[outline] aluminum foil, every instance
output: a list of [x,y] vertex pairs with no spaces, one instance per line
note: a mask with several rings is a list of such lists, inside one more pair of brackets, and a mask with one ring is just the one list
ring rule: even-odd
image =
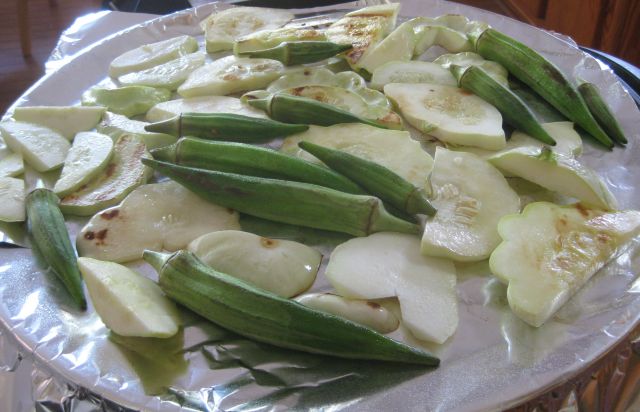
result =
[[[184,311],[185,329],[175,338],[163,341],[144,339],[115,339],[104,326],[92,308],[80,313],[68,305],[68,296],[53,274],[40,269],[28,249],[0,249],[0,383],[8,410],[32,410],[34,403],[39,410],[283,410],[287,409],[358,410],[492,410],[510,407],[563,381],[593,361],[640,321],[640,240],[635,239],[622,255],[605,267],[542,328],[531,328],[514,316],[506,305],[506,288],[491,276],[486,262],[458,265],[459,328],[454,336],[442,346],[417,341],[402,327],[390,336],[432,351],[443,360],[439,369],[425,369],[408,365],[344,360],[289,351],[249,341]],[[633,191],[640,177],[640,130],[640,113],[611,71],[574,47],[568,40],[498,15],[445,1],[402,1],[402,16],[436,16],[446,13],[457,13],[485,21],[537,49],[569,73],[597,84],[616,113],[631,140],[627,148],[608,152],[587,144],[582,160],[599,173],[619,200],[621,208],[640,209],[640,195]],[[53,57],[49,73],[17,101],[16,105],[74,105],[83,91],[106,78],[108,64],[114,57],[136,46],[182,34],[201,35],[197,23],[221,5],[213,4],[153,20],[78,49],[63,38]],[[243,218],[243,228],[260,234],[302,241],[323,251],[326,259],[332,247],[345,240],[345,236],[269,223],[258,219]],[[340,13],[317,9],[297,13],[313,21],[330,21]],[[50,184],[55,176],[35,176],[28,171],[27,180],[32,186],[38,179]],[[131,265],[155,280],[154,270],[137,261]],[[18,225],[0,229],[18,240],[22,228]],[[321,273],[311,291],[330,289]],[[84,220],[68,221],[70,234],[74,237]],[[392,309],[398,304],[386,302]]]

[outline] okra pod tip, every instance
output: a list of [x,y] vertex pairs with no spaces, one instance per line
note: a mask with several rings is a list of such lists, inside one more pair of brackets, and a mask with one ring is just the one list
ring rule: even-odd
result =
[[171,258],[172,254],[165,253],[149,250],[144,250],[143,255],[143,259],[148,263],[159,273],[160,273],[163,267],[170,258]]

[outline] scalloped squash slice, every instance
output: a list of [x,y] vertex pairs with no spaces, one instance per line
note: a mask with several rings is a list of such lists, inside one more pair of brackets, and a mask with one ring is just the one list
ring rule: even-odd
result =
[[624,244],[640,233],[640,211],[605,212],[586,208],[580,205],[560,206],[545,202],[538,202],[527,205],[521,214],[506,216],[499,221],[498,230],[503,241],[490,256],[490,267],[495,276],[508,285],[507,296],[512,312],[532,326],[541,326],[563,305],[599,270],[610,260],[616,256]]
[[105,325],[114,332],[122,336],[165,338],[175,335],[178,331],[181,322],[180,315],[174,303],[165,296],[159,286],[153,281],[126,267],[116,263],[87,258],[78,258],[78,266],[85,281],[94,306],[96,311]]
[[14,112],[13,117],[15,120],[33,123],[50,128],[60,133],[69,140],[73,139],[77,133],[92,130],[98,123],[107,109],[99,106],[30,106],[28,107],[17,107]]
[[130,119],[125,116],[109,112],[106,112],[101,122],[96,126],[96,130],[101,133],[108,135],[115,141],[122,136],[128,134],[134,134],[143,140],[145,145],[149,150],[169,145],[175,143],[177,138],[168,134],[151,132],[146,132],[145,127],[148,123],[136,120]]
[[283,297],[289,298],[305,291],[313,284],[323,256],[312,248],[301,243],[288,240],[274,239],[259,236],[255,234],[238,230],[221,230],[201,236],[189,243],[188,250],[194,253],[202,262],[218,271],[238,278]]
[[24,180],[10,177],[0,177],[0,221],[5,222],[16,222],[25,220],[25,184]]
[[326,34],[328,40],[335,43],[342,44],[349,44],[353,45],[353,49],[345,53],[345,57],[348,63],[355,69],[360,68],[359,62],[371,49],[375,45],[381,42],[385,36],[391,32],[395,26],[399,9],[399,3],[390,3],[392,4],[377,5],[368,7],[348,13],[342,18],[335,22],[327,29]]
[[436,151],[433,171],[430,179],[434,197],[431,201],[437,212],[434,217],[426,222],[422,242],[422,253],[429,256],[445,257],[458,261],[476,261],[486,259],[500,242],[496,226],[502,216],[519,212],[520,199],[499,171],[486,161],[470,153],[456,152],[438,147]]
[[[368,88],[365,80],[359,74],[350,71],[335,73],[323,67],[321,68],[307,68],[284,75],[269,85],[267,91],[272,93],[281,92],[314,99],[324,103],[330,104],[367,119],[375,120],[389,128],[396,129],[402,129],[402,121],[399,115],[393,111],[393,107],[385,95],[379,91]],[[263,91],[256,91],[246,94],[262,97]]]
[[87,183],[105,168],[112,155],[114,143],[112,139],[108,136],[100,133],[92,132],[80,132],[76,136],[66,158],[59,178],[56,182],[53,191],[60,197],[66,196]]
[[202,235],[218,230],[239,229],[238,214],[234,211],[205,201],[176,182],[169,181],[160,183],[140,186],[127,195],[121,204],[102,211],[93,216],[77,236],[77,247],[80,255],[118,262],[125,262],[141,258],[145,249],[157,251],[173,251],[184,248],[193,240]]
[[460,52],[462,53],[448,54],[441,55],[432,62],[447,70],[453,65],[459,66],[463,69],[473,66],[481,67],[488,75],[501,84],[508,87],[508,71],[500,64],[492,61],[486,60],[481,56],[472,52]]
[[135,85],[136,86],[125,86],[111,89],[95,86],[82,94],[81,100],[83,105],[88,106],[101,106],[106,107],[109,111],[129,117],[146,113],[151,107],[160,102],[168,100],[172,93],[166,89]]
[[424,83],[437,84],[455,87],[457,86],[457,81],[450,71],[437,64],[431,62],[417,61],[390,61],[379,66],[373,73],[371,81],[371,86],[376,89],[382,89],[386,84],[395,83]]
[[224,96],[202,96],[190,98],[177,99],[159,103],[150,109],[146,115],[146,120],[150,122],[158,122],[163,120],[167,120],[183,113],[228,113],[261,118],[267,118],[266,114],[262,111],[242,103],[240,99],[234,97]]
[[599,176],[592,170],[584,166],[571,157],[556,153],[549,148],[527,147],[521,147],[496,154],[488,159],[493,165],[511,175],[521,177],[545,188],[577,199],[596,208],[616,209],[617,201]]
[[392,83],[384,86],[384,93],[394,102],[408,122],[421,132],[431,135],[446,143],[478,147],[490,150],[498,150],[504,148],[506,144],[505,134],[502,128],[502,117],[500,113],[495,107],[476,96],[457,87],[431,84],[412,84]]
[[[554,152],[569,156],[576,157],[582,155],[582,140],[580,136],[574,129],[574,123],[567,121],[561,121],[557,122],[543,123],[541,125],[549,134],[556,141],[556,145],[552,149]],[[516,130],[512,134],[507,144],[507,148],[526,146],[544,147],[544,143],[520,131]]]
[[114,59],[109,68],[109,75],[113,77],[118,77],[127,73],[144,70],[168,62],[186,54],[192,53],[198,50],[198,43],[196,39],[187,35],[182,35],[150,44],[146,44],[126,52]]
[[267,59],[237,58],[233,56],[227,56],[205,65],[192,72],[187,79],[178,89],[178,94],[184,97],[192,97],[210,95],[223,95],[255,89],[263,88],[283,74],[285,69],[284,65],[276,60]]
[[375,299],[397,296],[400,303],[403,324],[419,339],[443,343],[455,332],[458,324],[458,317],[456,287],[456,272],[453,263],[448,260],[424,256],[420,254],[420,243],[418,237],[397,233],[381,232],[366,237],[354,238],[336,247],[332,253],[325,273],[329,281],[339,294],[347,298],[358,299]]
[[321,30],[312,27],[308,28],[304,27],[284,27],[271,30],[260,30],[241,37],[236,40],[233,49],[235,55],[245,52],[268,49],[278,46],[281,42],[318,41],[326,41],[326,34]]
[[201,23],[201,25],[205,32],[206,50],[209,53],[232,49],[235,41],[244,36],[249,35],[259,30],[275,29],[285,24],[295,17],[291,12],[285,10],[254,7],[234,7],[214,13]]
[[433,166],[433,160],[429,154],[423,150],[419,142],[412,139],[407,131],[389,130],[361,124],[340,124],[329,127],[312,126],[305,132],[287,137],[284,141],[280,151],[317,163],[322,163],[317,159],[297,146],[298,142],[303,140],[323,146],[344,151],[348,153],[380,164],[391,170],[416,186],[423,187]]
[[63,164],[70,147],[69,141],[61,134],[49,128],[30,123],[18,121],[5,121],[0,123],[0,134],[9,148],[15,153],[19,153],[27,164],[34,168],[37,172],[44,172],[58,168]]
[[22,156],[18,153],[11,153],[3,157],[0,154],[0,178],[5,177],[14,177],[19,175],[24,172],[24,164]]
[[118,203],[128,194],[138,186],[145,183],[153,174],[152,169],[140,163],[143,157],[151,157],[140,137],[132,134],[122,136],[115,142],[111,159],[103,171],[81,188],[61,199],[60,208],[64,214],[83,216],[92,215],[98,211]]
[[161,88],[165,88],[169,90],[174,90],[187,79],[191,73],[204,64],[205,60],[205,53],[192,53],[151,68],[137,72],[129,73],[120,77],[119,82],[124,85],[138,85]]
[[358,62],[358,66],[371,74],[379,67],[385,63],[391,61],[411,61],[417,40],[417,37],[414,28],[414,21],[419,19],[413,19],[400,25],[379,43],[370,49]]

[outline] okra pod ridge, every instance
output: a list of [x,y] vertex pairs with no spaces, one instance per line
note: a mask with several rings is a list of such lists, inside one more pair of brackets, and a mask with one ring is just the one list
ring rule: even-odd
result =
[[309,125],[284,123],[278,121],[228,113],[183,113],[170,119],[146,125],[145,130],[150,132],[163,133],[178,137],[191,136],[207,139],[246,142],[263,142],[278,137],[282,137],[307,131]]
[[439,365],[439,359],[426,352],[391,339],[369,328],[328,313],[317,311],[290,299],[283,298],[239,279],[217,271],[205,265],[192,252],[178,251],[170,255],[146,251],[143,257],[158,270],[159,284],[167,296],[216,324],[248,338],[284,348],[339,357],[410,363],[434,367]]
[[63,284],[75,303],[84,311],[87,307],[83,286],[82,277],[78,267],[75,252],[71,244],[62,213],[59,207],[59,199],[52,191],[42,188],[37,188],[26,196],[26,205],[28,228],[30,234],[37,249],[43,258]]
[[352,45],[338,44],[327,41],[300,41],[296,42],[283,42],[276,46],[271,48],[238,53],[239,57],[261,58],[265,58],[277,60],[288,66],[300,64],[312,63],[327,59],[341,53],[352,49]]

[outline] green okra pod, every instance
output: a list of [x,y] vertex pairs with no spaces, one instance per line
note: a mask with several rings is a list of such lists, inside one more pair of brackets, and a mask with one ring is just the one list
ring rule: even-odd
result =
[[484,58],[495,61],[501,64],[514,76],[529,86],[569,119],[576,123],[607,148],[613,148],[613,142],[602,129],[592,115],[579,92],[556,66],[532,49],[512,38],[489,27],[476,40],[476,51]]
[[216,271],[202,263],[196,256],[187,251],[179,251],[169,255],[145,250],[144,259],[158,271],[160,286],[167,296],[209,320],[238,334],[254,340],[285,348],[307,352],[347,358],[401,362],[431,366],[439,366],[439,359],[426,352],[388,338],[369,328],[330,314],[309,308],[293,300],[284,298],[256,287],[235,277]]
[[352,45],[338,44],[326,41],[299,41],[297,42],[281,42],[278,46],[266,49],[242,52],[238,53],[239,57],[261,58],[265,58],[277,60],[288,66],[302,64],[317,62],[337,55],[348,50],[352,49]]
[[346,233],[356,236],[363,236],[380,231],[391,231],[416,234],[420,232],[419,226],[395,217],[385,210],[380,199],[370,196],[350,194],[312,184],[264,178],[185,167],[144,158],[142,162],[176,181],[203,198],[222,206],[231,208],[243,213],[266,219],[284,223]]
[[627,139],[622,128],[605,102],[594,84],[585,82],[580,85],[578,89],[587,104],[590,111],[605,131],[617,142],[621,144],[625,144],[628,143]]
[[419,189],[389,169],[379,164],[350,154],[339,150],[335,150],[304,141],[300,141],[298,146],[316,157],[332,169],[342,174],[357,183],[370,193],[397,208],[409,214],[421,214],[434,215],[436,211],[422,194]]
[[184,166],[252,176],[294,181],[314,184],[353,194],[366,194],[358,185],[342,175],[331,170],[311,162],[266,148],[241,143],[208,141],[191,138],[182,138],[174,144],[151,151],[154,159]]
[[464,69],[459,66],[451,65],[451,71],[458,80],[459,87],[468,90],[494,106],[500,111],[507,123],[548,145],[556,145],[555,141],[542,126],[538,121],[533,113],[522,99],[521,99],[508,88],[496,81],[484,71],[481,67],[473,66]]
[[82,310],[86,310],[87,304],[84,293],[81,274],[77,265],[77,259],[69,238],[62,213],[59,208],[59,199],[53,192],[47,189],[40,188],[29,193],[26,198],[26,208],[29,232],[37,249],[43,258],[62,282],[74,301]]
[[310,124],[324,126],[329,126],[342,123],[362,123],[381,128],[387,128],[376,122],[356,115],[332,105],[308,98],[290,95],[285,93],[277,93],[265,98],[260,98],[248,99],[247,102],[250,106],[263,110],[273,119],[281,122],[299,124]]
[[219,113],[183,113],[175,117],[145,126],[145,130],[149,132],[165,133],[174,136],[193,136],[207,139],[236,141],[243,142],[261,142],[306,131],[309,126],[302,124],[293,124],[283,123],[269,119],[265,119],[235,114]]

